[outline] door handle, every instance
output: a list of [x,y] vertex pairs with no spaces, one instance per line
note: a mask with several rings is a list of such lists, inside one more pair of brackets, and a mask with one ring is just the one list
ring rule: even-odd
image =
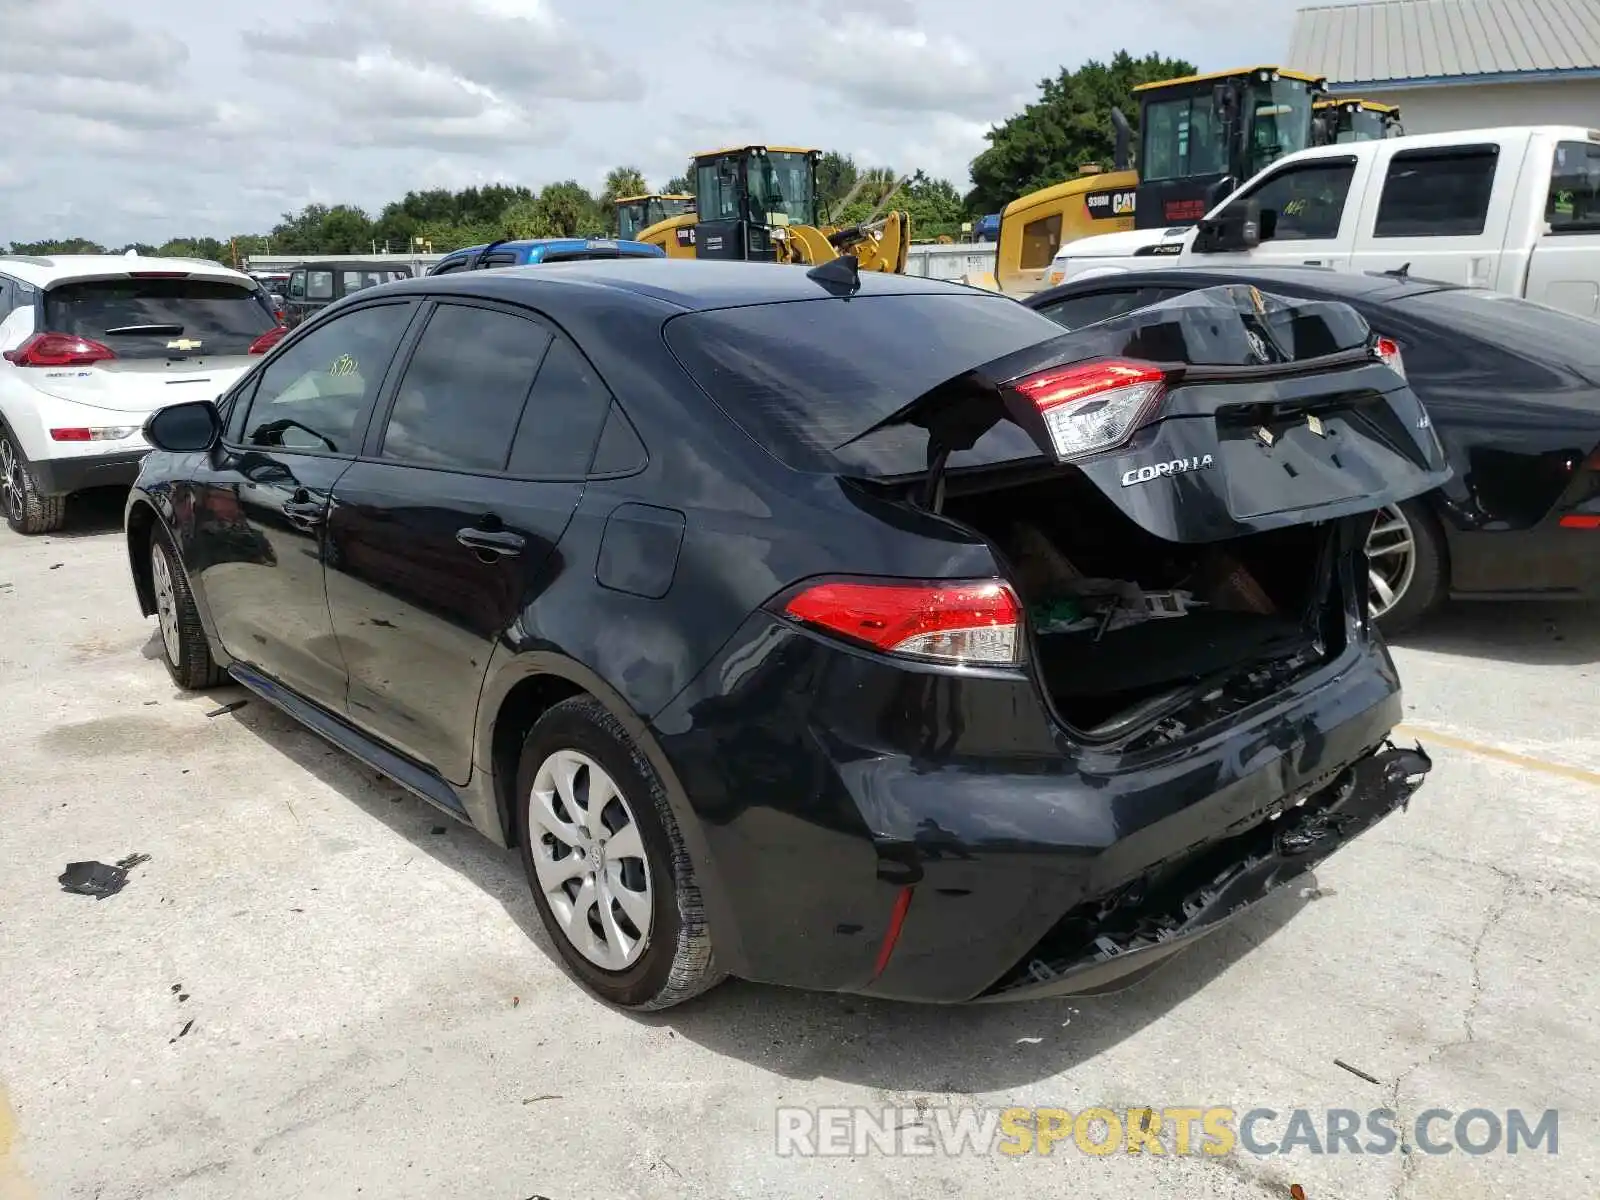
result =
[[1320,266],[1325,264],[1320,260],[1304,260],[1302,265],[1309,265]]
[[521,535],[505,530],[491,530],[478,527],[469,527],[457,531],[456,540],[463,546],[478,552],[505,557],[517,557],[524,548],[526,543]]
[[282,511],[293,524],[303,528],[309,528],[325,522],[325,505],[322,501],[302,498],[310,494],[301,489],[295,493],[295,498],[282,504]]

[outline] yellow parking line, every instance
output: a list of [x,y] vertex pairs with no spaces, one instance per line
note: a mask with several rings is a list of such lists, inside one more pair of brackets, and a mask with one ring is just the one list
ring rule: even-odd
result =
[[1600,772],[1525,756],[1432,730],[1408,725],[1399,725],[1394,731],[1394,736],[1423,742],[1425,749],[1430,743],[1441,745],[1512,765],[1600,787]]
[[0,1085],[0,1200],[33,1200],[36,1193],[23,1174],[15,1156],[17,1137],[17,1129],[14,1115],[4,1088]]

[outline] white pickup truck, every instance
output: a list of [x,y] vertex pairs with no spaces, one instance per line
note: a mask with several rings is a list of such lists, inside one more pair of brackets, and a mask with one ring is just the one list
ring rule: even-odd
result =
[[1600,130],[1556,125],[1469,130],[1318,147],[1286,156],[1256,175],[1194,227],[1092,236],[1062,246],[1045,275],[1046,287],[1088,276],[1178,265],[1241,263],[1319,265],[1370,273],[1404,269],[1411,275],[1500,291],[1580,315],[1600,318]]

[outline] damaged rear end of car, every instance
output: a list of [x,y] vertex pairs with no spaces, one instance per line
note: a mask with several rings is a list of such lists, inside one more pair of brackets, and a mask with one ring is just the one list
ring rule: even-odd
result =
[[[1367,612],[1365,537],[1375,510],[1436,487],[1449,476],[1442,449],[1387,344],[1344,304],[1286,301],[1245,286],[1205,290],[1074,333],[1041,335],[940,380],[854,424],[831,409],[788,465],[829,472],[859,518],[896,529],[895,571],[865,557],[828,576],[795,581],[766,605],[789,668],[807,681],[790,714],[817,803],[845,812],[871,846],[872,874],[841,868],[830,897],[792,915],[823,976],[810,984],[920,1000],[1019,999],[1121,987],[1190,941],[1296,878],[1409,800],[1431,767],[1425,753],[1389,741],[1401,714],[1399,679]],[[797,384],[767,368],[729,392],[730,357],[687,353],[684,364],[724,407],[794,401]],[[982,546],[993,570],[978,574],[950,540]],[[927,321],[905,351],[936,358]],[[902,562],[939,563],[952,565],[907,578]]]

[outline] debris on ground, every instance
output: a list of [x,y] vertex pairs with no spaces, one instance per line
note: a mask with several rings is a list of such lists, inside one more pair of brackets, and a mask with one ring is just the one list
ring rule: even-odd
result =
[[182,1028],[176,1036],[169,1039],[169,1044],[173,1044],[179,1039],[185,1037],[191,1030],[195,1023],[194,1019],[190,1019]]
[[560,1094],[544,1094],[524,1099],[522,1102],[525,1106],[540,1102],[563,1099]]
[[248,705],[249,701],[245,699],[236,701],[225,704],[207,713],[207,718],[213,718],[237,711]]
[[130,869],[150,860],[148,855],[135,854],[127,857],[112,866],[95,861],[69,863],[58,879],[63,890],[70,893],[92,896],[97,899],[113,896],[122,890],[126,883]]
[[1374,1076],[1339,1059],[1334,1058],[1334,1065],[1358,1077],[1378,1086],[1383,1086],[1383,1082]]

